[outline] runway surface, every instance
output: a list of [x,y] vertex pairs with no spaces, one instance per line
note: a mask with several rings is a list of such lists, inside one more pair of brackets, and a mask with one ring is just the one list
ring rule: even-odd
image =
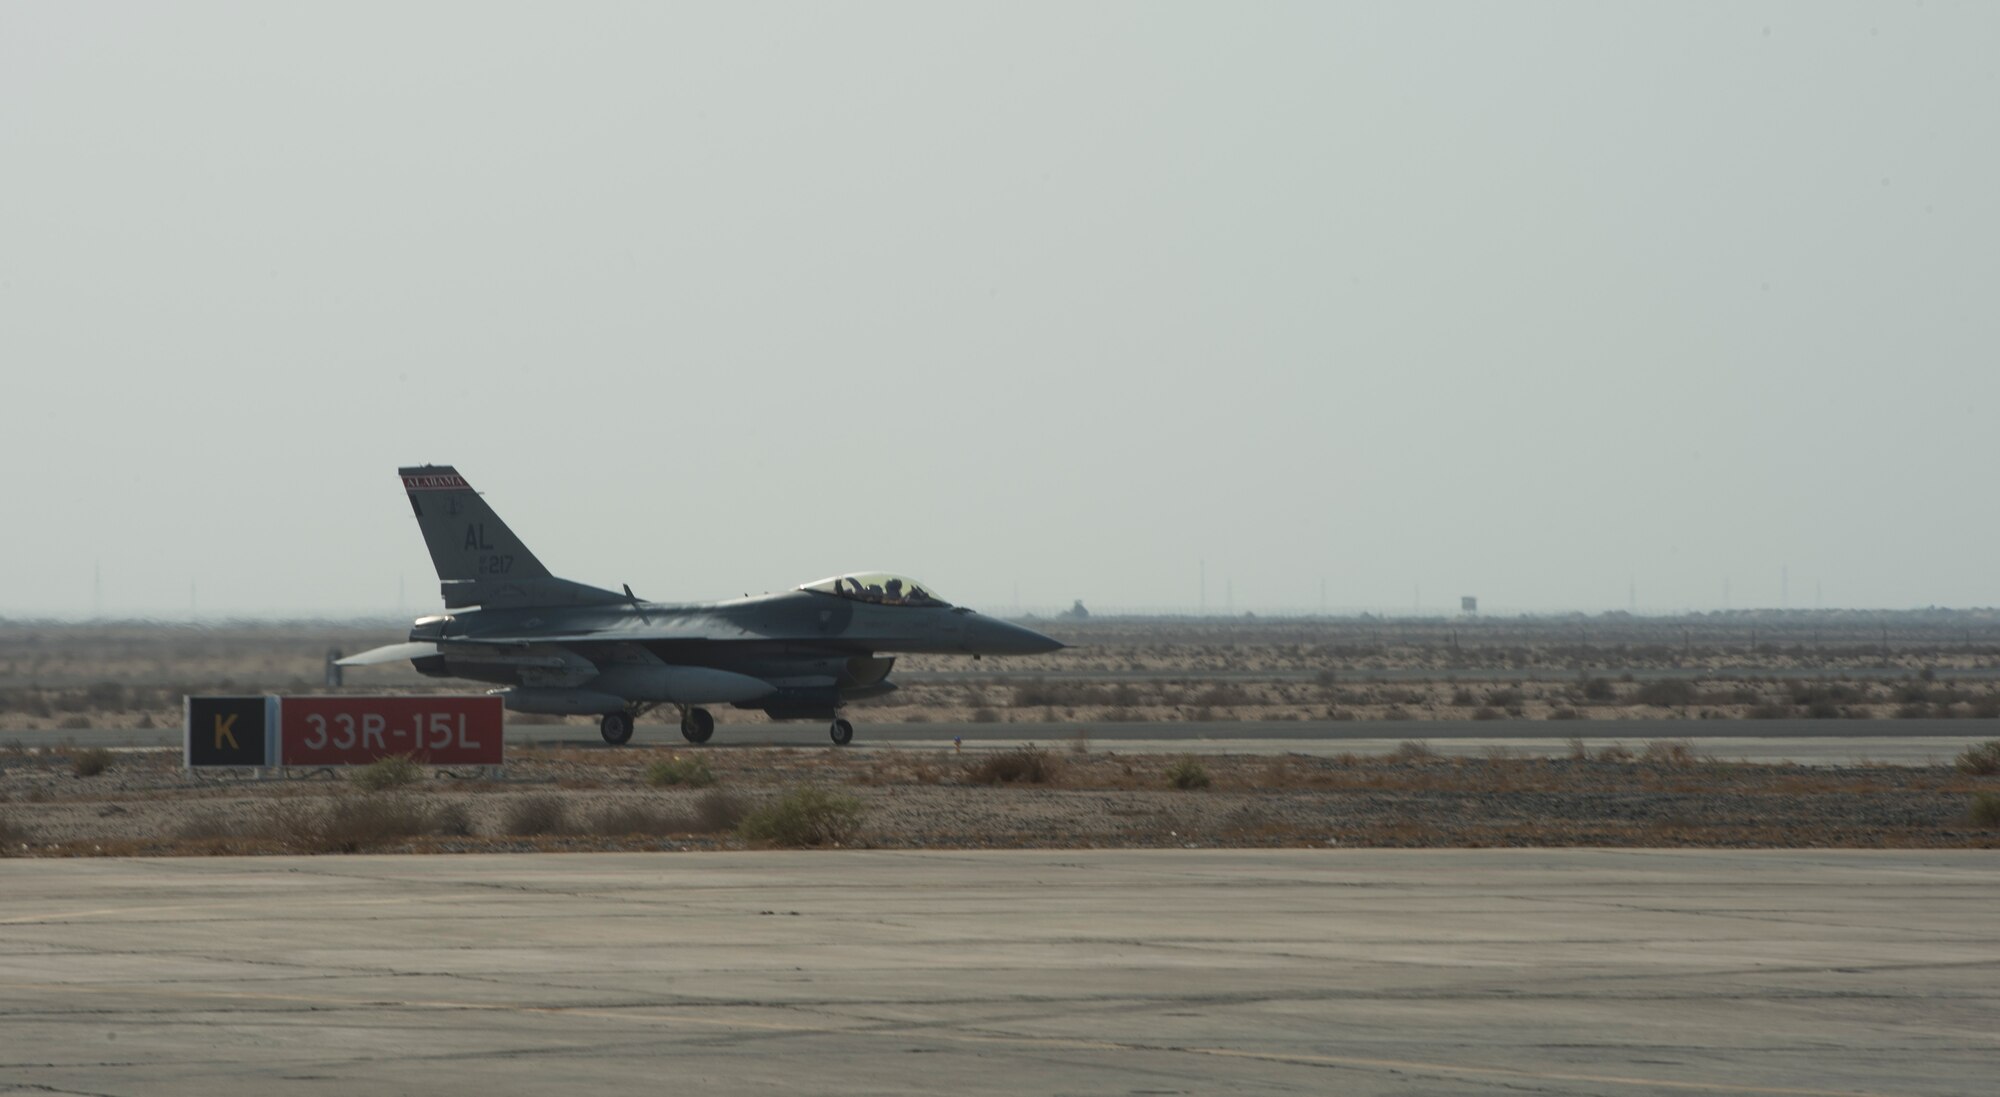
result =
[[[1396,749],[1403,741],[1420,740],[1444,754],[1479,755],[1503,750],[1521,756],[1562,756],[1570,752],[1570,738],[1581,739],[1592,752],[1617,743],[1634,749],[1651,740],[1688,740],[1699,753],[1727,760],[1825,765],[1883,764],[1914,765],[1946,764],[1970,744],[2000,738],[2000,721],[1980,720],[1691,720],[1296,721],[1121,723],[858,723],[853,749],[969,750],[1014,748],[1026,743],[1065,744],[1083,735],[1094,748],[1137,753],[1229,753],[1380,754]],[[179,728],[36,731],[0,734],[0,742],[42,748],[76,745],[180,748]],[[723,721],[707,749],[773,745],[809,747],[828,746],[827,733],[819,723],[731,724]],[[602,748],[602,740],[586,727],[575,725],[509,725],[506,737],[511,749],[533,744]],[[686,747],[676,727],[644,723],[635,730],[633,745]]]
[[712,1094],[1763,1094],[1988,1095],[2000,1049],[1994,974],[2000,966],[2000,852],[1290,851],[734,853],[25,861],[6,864],[0,910],[0,1092],[213,1095],[411,1093],[471,1095],[678,1091]]

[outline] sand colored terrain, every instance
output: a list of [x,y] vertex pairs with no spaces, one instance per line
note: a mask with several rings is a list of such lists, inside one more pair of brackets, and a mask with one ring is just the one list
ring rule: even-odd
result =
[[[499,780],[481,772],[430,771],[406,785],[370,792],[360,771],[290,771],[283,779],[188,773],[172,751],[0,751],[0,842],[9,852],[46,855],[736,848],[764,844],[738,827],[747,812],[806,787],[853,800],[852,826],[818,843],[885,848],[1059,848],[1380,846],[2000,847],[2000,818],[1979,815],[1982,796],[2000,807],[2000,774],[1972,774],[1948,767],[1851,767],[1833,770],[1713,762],[1672,741],[1565,759],[1440,758],[1415,741],[1388,757],[1119,755],[1078,738],[1058,748],[979,753],[821,748],[569,748],[516,750]],[[700,765],[704,787],[653,785],[650,771],[659,764]]]

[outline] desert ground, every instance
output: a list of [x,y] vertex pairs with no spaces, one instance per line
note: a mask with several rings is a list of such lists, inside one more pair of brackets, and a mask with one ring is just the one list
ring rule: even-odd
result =
[[[323,691],[327,655],[401,639],[397,626],[366,624],[237,624],[195,629],[140,623],[0,623],[0,843],[10,852],[55,855],[760,847],[764,845],[979,848],[1526,845],[1951,847],[2000,845],[2000,748],[1978,747],[1982,721],[2000,716],[2000,625],[1977,614],[1705,622],[1609,618],[1516,621],[1228,620],[1064,620],[1035,622],[1074,646],[1055,654],[1008,661],[920,655],[898,661],[899,692],[854,708],[857,722],[1065,723],[1041,745],[996,752],[731,746],[601,749],[564,743],[517,748],[501,774],[388,767],[378,771],[295,771],[267,781],[184,772],[173,750],[107,751],[90,743],[95,729],[177,726],[182,693]],[[1648,719],[1863,718],[1962,719],[1972,745],[1956,764],[1817,768],[1717,763],[1678,737],[1572,749],[1566,758],[1440,756],[1423,742],[1427,721],[1512,720]],[[1232,721],[1375,721],[1406,746],[1387,755],[1130,755],[1090,738],[1090,725]],[[347,674],[345,692],[478,689],[386,666]],[[8,744],[7,731],[69,731],[59,746]],[[757,714],[721,710],[726,724],[758,723]],[[587,744],[589,720],[571,719]]]
[[1389,756],[1124,755],[1077,738],[1061,746],[974,753],[774,747],[516,749],[502,773],[442,771],[392,763],[341,772],[297,770],[282,779],[190,773],[173,751],[70,748],[0,752],[0,845],[15,854],[110,856],[126,855],[703,849],[768,847],[951,848],[1484,847],[1488,846],[2000,848],[2000,744],[1967,753],[1982,765],[1813,767],[1715,762],[1672,740],[1563,758],[1444,757],[1414,740]]
[[[892,675],[900,690],[853,706],[856,723],[1282,721],[1851,718],[2000,719],[2000,615],[1981,610],[1875,613],[1793,611],[1642,619],[1621,614],[1568,618],[1483,619],[1259,618],[1040,619],[1027,622],[1073,646],[1049,655],[990,660],[934,655],[903,655]],[[177,726],[184,693],[323,692],[328,652],[352,652],[405,639],[406,622],[221,623],[197,628],[141,622],[69,624],[0,621],[0,743],[7,731]],[[346,671],[347,692],[464,691],[478,684],[427,679],[401,664]],[[762,722],[761,714],[724,708],[717,717],[730,725]]]

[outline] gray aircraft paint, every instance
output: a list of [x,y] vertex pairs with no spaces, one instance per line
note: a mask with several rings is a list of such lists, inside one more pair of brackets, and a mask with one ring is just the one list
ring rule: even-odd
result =
[[1045,635],[936,600],[898,602],[898,580],[849,594],[805,588],[714,603],[664,604],[555,577],[458,472],[451,466],[416,466],[398,470],[436,568],[447,613],[418,619],[407,641],[341,660],[343,666],[362,666],[409,659],[422,674],[497,683],[509,707],[520,711],[605,715],[604,737],[617,743],[630,734],[632,717],[661,704],[683,709],[683,728],[694,741],[705,741],[713,721],[699,705],[729,704],[783,718],[833,718],[835,740],[844,743],[839,708],[848,701],[889,692],[894,653],[1032,654],[1063,646]]

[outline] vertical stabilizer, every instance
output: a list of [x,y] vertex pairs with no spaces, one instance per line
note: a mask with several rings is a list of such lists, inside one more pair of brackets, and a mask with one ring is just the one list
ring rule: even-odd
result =
[[428,465],[398,469],[439,578],[446,608],[468,607],[605,605],[633,601],[629,596],[554,577],[453,467]]
[[447,582],[470,580],[519,581],[550,577],[550,573],[457,471],[449,466],[417,466],[398,469],[440,580]]

